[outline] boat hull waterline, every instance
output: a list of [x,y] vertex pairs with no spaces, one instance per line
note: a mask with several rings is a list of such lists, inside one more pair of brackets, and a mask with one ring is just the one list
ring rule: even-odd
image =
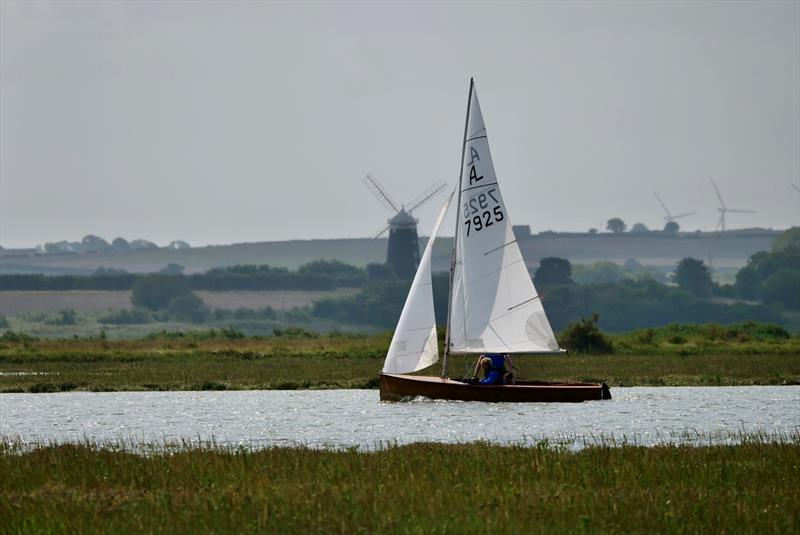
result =
[[380,373],[380,401],[407,401],[419,397],[434,399],[489,402],[580,402],[607,399],[611,397],[607,384],[521,381],[514,385],[475,385],[438,377]]

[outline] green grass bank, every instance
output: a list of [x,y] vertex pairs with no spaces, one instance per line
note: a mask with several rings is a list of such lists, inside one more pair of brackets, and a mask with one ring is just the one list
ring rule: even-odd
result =
[[193,449],[144,456],[83,445],[46,446],[25,453],[0,451],[0,516],[4,533],[119,533],[128,532],[223,533],[600,533],[604,532],[705,533],[796,533],[800,524],[800,445],[796,436],[770,443],[755,438],[736,446],[589,447],[576,453],[549,447],[493,446],[481,443],[458,445],[416,444],[371,452],[273,448],[258,451]]
[[[138,340],[68,339],[64,340],[36,340],[14,335],[0,336],[0,392],[26,392],[160,390],[286,389],[313,388],[374,388],[391,338],[390,332],[378,335],[335,334],[322,336],[291,328],[281,336],[243,337],[231,330],[203,331],[185,334],[164,333]],[[800,385],[800,338],[756,324],[739,326],[679,325],[608,336],[613,345],[613,353],[517,357],[515,361],[519,377],[557,381],[606,381],[612,386]],[[458,378],[470,372],[474,360],[456,356],[451,360],[450,375]],[[439,373],[438,365],[422,373]]]

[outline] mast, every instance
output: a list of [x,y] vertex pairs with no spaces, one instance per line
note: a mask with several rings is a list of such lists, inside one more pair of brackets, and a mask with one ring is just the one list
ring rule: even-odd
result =
[[470,116],[472,95],[474,86],[474,79],[471,77],[468,99],[462,147],[461,163],[459,172],[458,193],[456,208],[455,229],[449,279],[447,318],[445,344],[441,378],[447,378],[448,360],[450,349],[451,313],[454,275],[456,266],[457,250],[460,222],[462,183],[466,143]]

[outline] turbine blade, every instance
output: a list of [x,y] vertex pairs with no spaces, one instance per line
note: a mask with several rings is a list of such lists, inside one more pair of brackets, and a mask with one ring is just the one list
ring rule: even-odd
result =
[[661,206],[664,210],[666,217],[665,219],[670,220],[673,218],[669,212],[666,206],[655,191],[653,189],[653,193]]
[[392,199],[388,193],[371,174],[367,174],[363,180],[364,183],[370,191],[387,210],[392,213],[398,213],[399,209],[396,202]]
[[406,212],[411,213],[415,209],[421,206],[441,191],[447,187],[446,181],[440,180],[428,188],[413,200],[408,203],[409,207]]
[[672,216],[673,219],[676,219],[684,217],[698,213],[696,211],[692,211],[694,212],[685,213]]
[[791,186],[796,190],[800,192],[800,187],[797,185],[793,183],[790,183]]
[[715,191],[720,201],[722,207],[726,209],[724,202],[718,189],[712,178],[709,175],[709,180],[710,180]]
[[728,212],[747,213],[754,214],[757,212],[751,210],[737,209],[726,209],[727,213]]

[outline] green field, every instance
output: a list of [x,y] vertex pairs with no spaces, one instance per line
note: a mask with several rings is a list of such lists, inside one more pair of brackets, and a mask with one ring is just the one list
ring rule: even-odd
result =
[[416,444],[371,452],[273,448],[257,451],[196,448],[142,455],[88,445],[43,446],[26,452],[15,451],[13,445],[0,452],[0,514],[4,533],[260,532],[279,533],[712,533],[797,533],[800,523],[800,442],[797,435],[788,437],[752,438],[737,446],[588,447],[576,453],[543,444],[536,447],[496,446],[480,443],[457,445]]
[[[18,319],[23,322],[26,314],[42,317],[68,309],[81,313],[97,312],[106,313],[112,310],[132,309],[130,290],[116,291],[80,290],[57,291],[0,291],[0,315],[9,316],[22,316]],[[335,290],[323,291],[291,290],[256,291],[209,291],[199,290],[195,292],[209,307],[231,310],[242,308],[256,309],[270,307],[278,311],[310,306],[313,302],[321,299],[342,297],[352,295],[359,290],[353,288],[340,288]],[[84,319],[95,319],[90,316]]]
[[[168,333],[138,340],[69,339],[65,340],[35,340],[7,334],[0,338],[0,392],[163,390],[343,388],[375,388],[391,336],[389,332],[378,335],[335,334],[320,336],[300,330],[285,336],[243,337],[235,331],[217,330],[177,335]],[[580,381],[606,381],[612,386],[753,385],[800,384],[800,338],[773,334],[768,325],[750,324],[737,327],[679,325],[612,336],[614,354],[586,355],[521,356],[515,359],[518,377],[543,380]],[[451,360],[450,377],[461,377],[470,372],[474,360],[456,356]],[[421,373],[441,373],[438,364]]]
[[[343,325],[342,323],[311,316],[306,308],[296,308],[284,311],[278,310],[275,319],[238,319],[210,320],[201,324],[196,324],[171,320],[140,324],[105,324],[98,321],[101,317],[110,314],[112,310],[92,310],[81,312],[76,311],[76,323],[68,325],[58,324],[62,312],[28,312],[6,317],[5,320],[11,331],[37,338],[57,340],[64,339],[87,339],[103,337],[110,340],[134,340],[164,331],[175,332],[187,332],[231,327],[254,336],[270,336],[275,329],[292,325],[301,325],[307,329],[319,332],[341,331],[365,333],[376,333],[382,329],[367,325]],[[336,294],[345,295],[348,289]],[[0,327],[0,337],[5,330]]]

